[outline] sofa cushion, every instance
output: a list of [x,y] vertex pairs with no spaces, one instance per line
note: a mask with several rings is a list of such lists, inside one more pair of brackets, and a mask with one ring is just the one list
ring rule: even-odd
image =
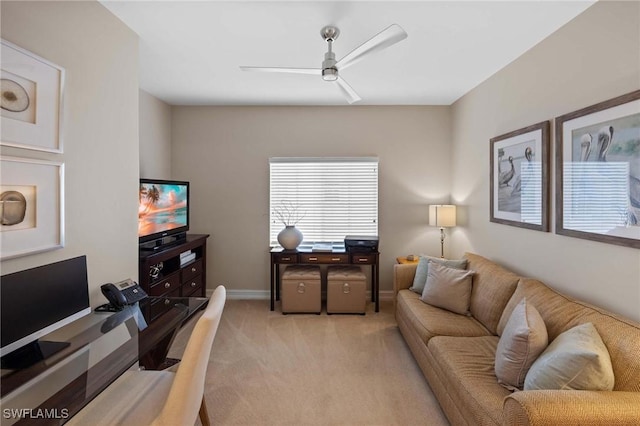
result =
[[637,357],[640,352],[640,324],[586,303],[574,300],[548,287],[543,283],[535,279],[523,278],[518,284],[517,289],[505,310],[499,329],[503,329],[510,313],[518,302],[524,297],[529,301],[534,304],[544,320],[550,341],[554,340],[560,333],[582,323],[591,322],[596,328],[608,350],[612,364],[615,378],[614,391],[623,391],[640,392],[640,364]]
[[499,383],[511,390],[522,389],[526,375],[531,366],[540,354],[546,349],[548,342],[546,327],[542,318],[534,306],[523,298],[513,311],[500,338],[496,352],[495,371]]
[[435,364],[433,367],[443,383],[447,383],[448,391],[457,402],[458,407],[465,410],[466,419],[469,424],[502,424],[502,407],[503,401],[511,392],[497,383],[494,371],[495,352],[498,342],[498,336],[468,337],[453,337],[439,336],[431,339],[427,346]]
[[456,313],[465,315],[468,314],[473,272],[452,268],[430,261],[430,265],[426,282],[420,299],[425,302],[433,306],[439,307]]
[[585,323],[565,331],[556,338],[534,363],[526,377],[524,390],[542,390],[546,389],[612,391],[614,384],[614,376],[610,359],[607,349],[593,324]]
[[497,327],[502,315],[504,308],[515,290],[519,277],[514,273],[481,256],[470,253],[466,253],[464,256],[468,261],[467,267],[475,272],[473,279],[473,283],[470,304],[470,312],[477,319],[489,330],[493,333],[497,335]]
[[417,294],[411,291],[405,289],[398,292],[397,299],[396,315],[400,316],[411,325],[425,343],[434,336],[442,335],[449,336],[485,336],[490,334],[486,328],[475,319],[469,316],[460,315],[422,302]]
[[424,255],[421,255],[417,266],[413,282],[413,285],[409,288],[421,296],[428,276],[429,264],[430,261],[444,265],[451,268],[461,269],[464,270],[467,266],[467,260],[465,259],[458,260],[433,257]]

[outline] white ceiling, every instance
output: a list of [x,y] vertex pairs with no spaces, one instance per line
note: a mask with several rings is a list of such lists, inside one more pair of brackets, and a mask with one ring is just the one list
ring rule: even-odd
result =
[[242,72],[238,66],[319,68],[327,48],[319,30],[326,25],[337,25],[341,32],[333,47],[337,60],[394,22],[408,33],[407,39],[344,70],[341,75],[363,99],[354,105],[449,105],[589,7],[595,1],[337,1],[133,1],[103,0],[102,4],[140,36],[140,88],[172,105],[347,105],[335,83],[325,82],[319,76]]

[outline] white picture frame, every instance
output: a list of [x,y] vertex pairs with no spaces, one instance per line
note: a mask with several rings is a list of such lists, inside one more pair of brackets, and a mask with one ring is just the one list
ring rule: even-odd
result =
[[20,148],[56,153],[62,153],[62,106],[64,77],[65,73],[63,68],[7,41],[2,39],[0,73],[2,88],[0,99],[0,144]]
[[64,163],[14,157],[0,156],[0,259],[4,260],[38,253],[64,247]]

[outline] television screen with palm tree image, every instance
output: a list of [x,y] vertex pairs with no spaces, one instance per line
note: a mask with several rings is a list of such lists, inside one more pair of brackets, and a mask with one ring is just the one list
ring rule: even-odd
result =
[[189,228],[189,182],[179,181],[148,179],[141,179],[139,190],[138,233],[140,244],[155,241],[154,246],[163,245],[163,238],[186,233]]

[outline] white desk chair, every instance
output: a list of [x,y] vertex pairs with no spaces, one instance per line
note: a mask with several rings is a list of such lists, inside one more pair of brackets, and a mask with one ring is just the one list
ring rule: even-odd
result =
[[176,372],[166,371],[127,371],[71,419],[67,425],[126,425],[183,426],[195,424],[198,414],[203,425],[210,425],[204,398],[204,388],[206,372],[214,339],[221,317],[226,297],[226,290],[224,286],[218,286],[212,295],[205,311],[198,320],[189,339],[181,361]]

